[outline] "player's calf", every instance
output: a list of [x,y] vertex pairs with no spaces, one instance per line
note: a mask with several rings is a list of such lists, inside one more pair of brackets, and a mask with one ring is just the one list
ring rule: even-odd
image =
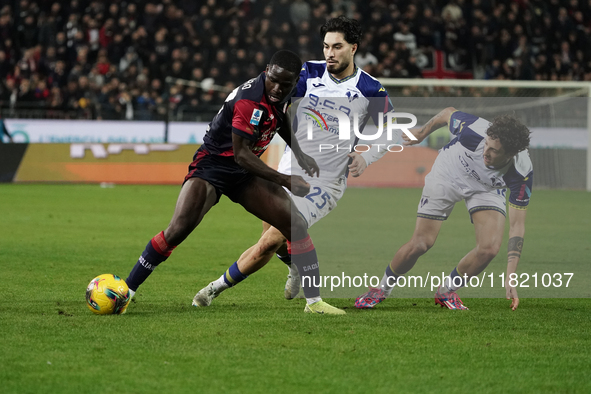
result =
[[129,289],[135,292],[139,286],[143,283],[159,264],[165,261],[176,247],[177,246],[171,246],[164,237],[164,232],[160,232],[150,240],[126,280]]

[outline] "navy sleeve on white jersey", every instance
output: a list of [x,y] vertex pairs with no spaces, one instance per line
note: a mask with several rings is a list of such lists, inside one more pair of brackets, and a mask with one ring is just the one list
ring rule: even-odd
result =
[[325,62],[305,62],[302,67],[299,77],[299,80],[296,87],[296,92],[294,96],[298,98],[305,97],[307,90],[307,82],[309,78],[321,77],[326,69]]
[[454,111],[450,117],[448,126],[451,133],[458,137],[445,146],[447,147],[454,143],[459,143],[472,152],[476,151],[479,145],[486,135],[486,131],[490,124],[487,120],[474,115],[459,111]]
[[306,84],[308,74],[306,64],[305,62],[304,64],[299,75],[299,79],[298,82],[296,86],[296,92],[294,96],[299,98],[304,97],[305,94],[307,89],[307,82]]
[[533,168],[527,151],[522,151],[514,158],[514,166],[511,167],[503,177],[504,180],[507,186],[510,190],[509,203],[510,206],[517,209],[525,209],[529,203],[532,191],[533,179]]
[[469,127],[479,119],[479,117],[474,115],[459,111],[454,111],[450,117],[449,124],[449,129],[452,134],[457,135],[462,131],[464,127],[468,126]]
[[[378,115],[380,112],[384,114],[393,111],[393,106],[386,90],[377,79],[373,78],[369,74],[362,72],[357,83],[357,87],[365,97],[370,100],[368,111],[375,125],[378,125]],[[386,120],[384,116],[384,123]]]

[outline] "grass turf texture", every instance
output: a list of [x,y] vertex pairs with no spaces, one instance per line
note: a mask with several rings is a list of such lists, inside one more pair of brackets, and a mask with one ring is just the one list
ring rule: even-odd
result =
[[[0,323],[0,384],[2,393],[113,392],[129,393],[170,392],[439,392],[591,392],[590,353],[591,302],[587,299],[524,299],[515,313],[505,299],[477,298],[463,300],[472,309],[464,314],[435,308],[432,299],[389,299],[374,310],[355,311],[352,298],[330,300],[334,305],[348,309],[346,317],[304,315],[304,300],[285,301],[282,294],[286,270],[276,259],[260,272],[216,299],[210,308],[195,309],[189,304],[196,291],[220,275],[243,251],[258,239],[260,222],[225,199],[206,216],[202,224],[142,286],[125,316],[95,316],[87,309],[83,295],[88,281],[100,273],[114,273],[125,277],[150,238],[168,224],[180,188],[157,186],[118,186],[110,190],[88,185],[0,185],[1,250]],[[528,217],[523,267],[535,267],[536,260],[556,265],[588,262],[591,200],[586,192],[536,191]],[[325,223],[333,221],[346,230],[351,241],[361,233],[373,232],[380,240],[363,251],[379,276],[397,248],[410,237],[413,227],[419,190],[369,190],[351,189]],[[445,258],[447,271],[472,243],[467,216],[459,205],[443,229],[430,259]],[[311,230],[322,261],[330,259],[332,247],[322,222]],[[364,207],[393,206],[387,213],[366,209],[375,219],[349,215],[350,209],[362,203]],[[462,234],[470,237],[459,251],[456,239]],[[504,264],[503,255],[492,264]]]

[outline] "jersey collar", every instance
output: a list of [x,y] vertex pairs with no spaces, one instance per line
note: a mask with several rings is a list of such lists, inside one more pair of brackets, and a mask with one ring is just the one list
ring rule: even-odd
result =
[[336,78],[329,72],[328,74],[331,80],[337,84],[340,84],[352,79],[355,78],[358,72],[358,68],[354,63],[354,72],[350,75],[340,80]]

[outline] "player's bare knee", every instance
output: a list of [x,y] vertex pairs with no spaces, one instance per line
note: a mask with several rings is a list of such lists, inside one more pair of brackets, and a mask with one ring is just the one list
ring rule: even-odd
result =
[[425,254],[433,245],[435,243],[428,239],[420,237],[421,238],[414,238],[411,240],[412,252],[410,252],[414,255],[419,256]]
[[492,244],[488,244],[486,245],[479,245],[477,249],[478,260],[481,261],[485,262],[489,262],[493,260],[495,258],[499,251],[500,247],[500,245]]
[[273,253],[277,251],[284,243],[286,239],[280,231],[274,228],[269,229],[258,242],[258,246],[263,254],[269,253]]
[[291,229],[291,235],[292,241],[302,239],[306,237],[308,229],[307,224],[303,218],[302,219],[299,215],[292,218]]

